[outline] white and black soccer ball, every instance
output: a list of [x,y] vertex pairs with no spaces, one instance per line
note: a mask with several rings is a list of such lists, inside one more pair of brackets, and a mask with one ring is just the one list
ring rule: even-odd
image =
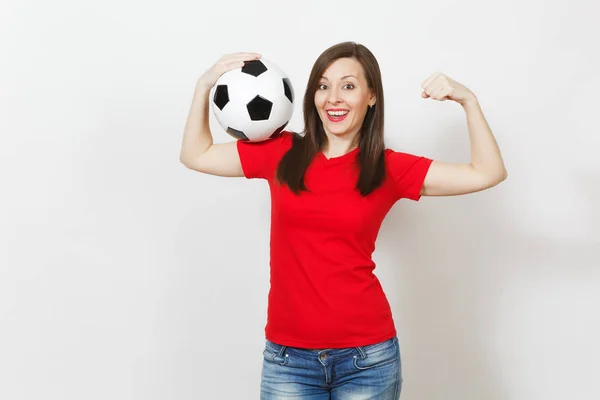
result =
[[263,141],[282,131],[289,122],[293,113],[294,103],[294,91],[290,80],[286,74],[275,65],[267,60],[262,58],[258,60],[247,61],[243,67],[234,69],[227,72],[220,77],[213,88],[211,98],[212,108],[218,122],[227,133],[238,140]]

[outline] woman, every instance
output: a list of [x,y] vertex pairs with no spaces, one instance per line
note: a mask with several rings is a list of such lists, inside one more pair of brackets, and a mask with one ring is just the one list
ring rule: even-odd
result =
[[471,162],[463,164],[446,163],[384,148],[384,101],[382,81],[378,64],[372,53],[362,45],[346,42],[331,47],[321,54],[314,64],[307,86],[303,106],[305,129],[302,136],[286,131],[263,142],[240,141],[213,145],[208,120],[209,91],[224,72],[243,66],[244,62],[261,57],[255,53],[241,53],[224,56],[199,79],[185,130],[180,159],[187,168],[214,175],[266,179],[269,184],[272,203],[271,220],[271,279],[260,399],[299,397],[314,399],[399,399],[402,381],[399,345],[390,307],[378,279],[373,273],[375,266],[371,257],[382,221],[395,202],[402,198],[417,200],[422,196],[445,196],[471,193],[495,186],[507,177],[499,149],[482,113],[475,95],[466,87],[439,73],[431,75],[423,84],[422,97],[442,101],[449,99],[458,102],[466,112],[471,148]]

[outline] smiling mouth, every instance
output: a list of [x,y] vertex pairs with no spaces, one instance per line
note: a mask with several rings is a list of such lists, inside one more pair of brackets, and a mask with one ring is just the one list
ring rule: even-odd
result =
[[349,112],[350,111],[344,110],[346,111],[327,111],[327,116],[330,121],[335,122],[339,122],[345,119]]

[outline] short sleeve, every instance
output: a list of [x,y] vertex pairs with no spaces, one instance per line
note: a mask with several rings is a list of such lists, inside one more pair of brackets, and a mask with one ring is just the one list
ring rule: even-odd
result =
[[396,152],[391,150],[387,150],[388,154],[386,161],[388,164],[387,169],[393,182],[394,190],[397,199],[406,198],[417,201],[421,198],[420,192],[426,176],[433,159],[401,152]]
[[287,131],[263,141],[257,142],[242,140],[237,140],[237,147],[244,176],[249,179],[257,178],[268,179],[273,178],[279,161],[285,152],[289,148],[288,141],[291,145],[291,134]]

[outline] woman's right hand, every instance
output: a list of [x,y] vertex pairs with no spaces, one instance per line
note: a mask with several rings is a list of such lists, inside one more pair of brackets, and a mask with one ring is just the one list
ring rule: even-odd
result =
[[245,62],[248,61],[260,59],[261,55],[259,53],[247,52],[240,52],[242,53],[227,54],[222,57],[198,79],[197,87],[204,89],[209,90],[214,86],[217,81],[224,73],[234,69],[243,67]]

